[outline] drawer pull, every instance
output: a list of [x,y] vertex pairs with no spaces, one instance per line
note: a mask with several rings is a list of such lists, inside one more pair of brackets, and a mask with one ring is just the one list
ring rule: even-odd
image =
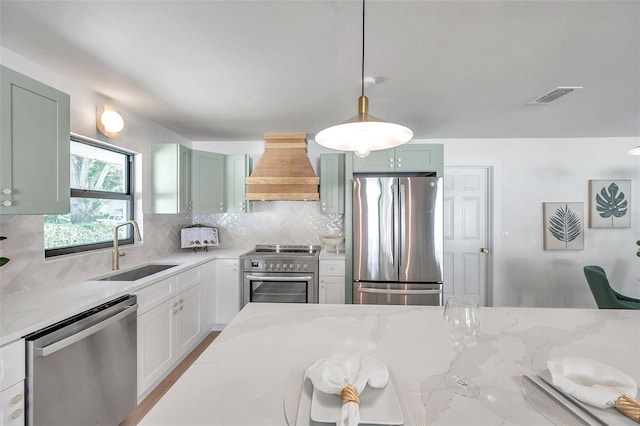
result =
[[11,413],[10,418],[13,420],[18,419],[23,414],[23,410],[21,409],[17,409]]
[[23,394],[18,394],[11,398],[10,403],[14,405],[19,403],[23,398]]

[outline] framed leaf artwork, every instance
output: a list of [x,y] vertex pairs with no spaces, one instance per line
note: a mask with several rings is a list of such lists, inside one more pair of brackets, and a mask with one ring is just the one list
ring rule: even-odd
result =
[[631,224],[630,202],[631,190],[631,180],[589,180],[589,228],[630,228]]
[[544,227],[544,250],[584,250],[584,243],[583,202],[545,202],[543,205]]

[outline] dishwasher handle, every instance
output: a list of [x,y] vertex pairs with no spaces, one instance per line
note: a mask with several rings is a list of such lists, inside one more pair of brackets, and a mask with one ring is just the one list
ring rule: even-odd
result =
[[136,311],[139,305],[134,304],[114,315],[94,325],[82,330],[77,333],[43,347],[34,346],[34,354],[38,357],[45,357],[54,353],[79,341],[88,336],[92,335]]

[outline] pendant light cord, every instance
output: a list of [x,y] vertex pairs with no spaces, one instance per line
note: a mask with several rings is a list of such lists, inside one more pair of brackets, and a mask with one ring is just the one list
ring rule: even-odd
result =
[[362,5],[362,51],[361,74],[361,96],[365,97],[364,96],[364,83],[365,61],[365,0],[363,0]]

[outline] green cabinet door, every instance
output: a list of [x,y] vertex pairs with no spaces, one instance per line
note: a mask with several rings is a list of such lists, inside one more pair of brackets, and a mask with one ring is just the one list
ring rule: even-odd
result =
[[228,212],[249,212],[249,201],[245,200],[246,188],[245,178],[250,176],[251,170],[251,157],[247,155],[239,154],[233,155],[225,155],[225,177],[226,207]]
[[223,154],[202,151],[192,150],[191,185],[191,189],[193,205],[193,212],[200,213],[220,213],[226,211],[224,187],[225,165],[225,159]]
[[154,213],[164,214],[187,213],[192,211],[191,180],[191,150],[179,144],[157,144],[151,146],[151,174],[152,196],[152,209]]
[[437,176],[442,176],[444,172],[443,159],[443,145],[439,144],[405,144],[395,148],[386,150],[374,151],[364,158],[353,156],[353,171],[357,173],[380,172],[435,172]]
[[373,151],[367,156],[363,158],[353,155],[353,172],[393,172],[395,168],[395,154],[393,149]]
[[398,172],[436,172],[436,176],[443,176],[443,145],[437,144],[405,144],[395,148],[395,170]]
[[345,179],[345,154],[321,154],[320,159],[320,213],[344,213]]
[[5,67],[0,65],[0,109],[2,113],[0,117],[0,214],[63,214],[70,212],[70,100],[68,95]]

